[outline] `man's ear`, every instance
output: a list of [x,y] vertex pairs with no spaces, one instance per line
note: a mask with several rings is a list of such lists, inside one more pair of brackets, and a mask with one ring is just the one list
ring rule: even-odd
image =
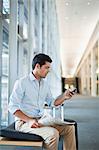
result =
[[37,63],[36,65],[37,69],[40,69],[40,64]]

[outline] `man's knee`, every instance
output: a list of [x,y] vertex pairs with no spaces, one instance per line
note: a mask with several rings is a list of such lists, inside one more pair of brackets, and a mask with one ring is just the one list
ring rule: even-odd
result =
[[59,149],[58,148],[59,134],[59,131],[56,129],[51,127],[48,129],[48,134],[46,140],[45,138],[44,146],[46,149],[50,150],[54,149],[55,150]]
[[49,127],[48,134],[49,136],[59,138],[59,131],[56,129],[52,127],[50,129]]
[[59,131],[56,129],[52,127],[51,126],[48,130],[48,135],[46,141],[47,142],[49,143],[54,140],[57,141],[59,140]]

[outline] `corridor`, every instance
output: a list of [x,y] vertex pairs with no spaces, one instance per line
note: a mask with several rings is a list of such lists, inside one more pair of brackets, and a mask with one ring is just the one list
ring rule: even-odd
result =
[[[28,75],[32,72],[33,74],[33,59],[37,54],[41,53],[46,54],[51,57],[52,60],[51,69],[47,68],[49,73],[49,74],[46,78],[49,88],[54,99],[58,96],[62,94],[65,90],[71,88],[71,90],[76,87],[79,94],[75,96],[70,100],[66,101],[64,106],[65,116],[66,119],[71,119],[76,121],[78,126],[78,144],[79,150],[99,150],[99,103],[99,37],[99,0],[75,0],[32,0],[0,0],[0,130],[6,127],[14,122],[14,118],[8,110],[8,106],[15,82],[15,81]],[[42,106],[40,102],[45,95],[45,90],[44,95],[40,97],[40,90],[42,87],[39,81],[38,94],[36,99],[31,98],[34,104],[35,99],[37,103],[36,106],[38,110],[42,109],[45,103],[46,98],[42,104]],[[27,147],[5,146],[0,145],[0,149],[7,150],[37,150],[37,148]],[[62,145],[62,140],[60,140],[59,145],[59,150],[63,150]],[[33,97],[36,92],[32,91]],[[22,98],[16,98],[23,101],[23,96]],[[39,117],[33,114],[32,117]],[[17,108],[20,108],[20,103]],[[46,76],[40,76],[41,78]],[[31,114],[33,109],[31,108]],[[41,69],[41,66],[38,67]],[[25,93],[25,90],[22,92]],[[28,95],[30,96],[30,92]],[[26,98],[27,100],[30,98]]]
[[72,97],[72,101],[67,101],[65,105],[65,114],[66,118],[70,118],[76,120],[78,124],[78,136],[79,150],[98,150],[99,148],[99,114],[99,98],[89,97],[81,96],[77,96],[73,98]]

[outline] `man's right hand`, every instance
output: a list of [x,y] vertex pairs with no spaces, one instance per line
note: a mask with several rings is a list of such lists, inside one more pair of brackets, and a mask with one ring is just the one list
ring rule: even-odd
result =
[[38,124],[38,120],[36,119],[32,119],[28,121],[29,127],[34,128],[39,128],[43,126],[39,123]]
[[29,127],[34,128],[38,128],[43,126],[37,122],[39,121],[36,119],[34,119],[29,117],[20,110],[18,110],[13,114],[25,122],[27,122],[29,126]]

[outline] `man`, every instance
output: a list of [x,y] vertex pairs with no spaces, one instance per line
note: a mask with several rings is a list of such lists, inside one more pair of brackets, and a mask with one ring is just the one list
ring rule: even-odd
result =
[[36,134],[42,136],[44,140],[44,145],[45,149],[50,150],[58,150],[59,135],[63,135],[64,137],[64,150],[76,150],[74,126],[67,125],[63,125],[59,126],[60,125],[49,126],[45,126],[39,123],[38,122],[39,118],[41,118],[44,112],[43,108],[45,101],[50,107],[52,103],[56,106],[57,106],[61,104],[66,100],[72,97],[72,93],[68,90],[67,90],[61,95],[56,98],[53,102],[53,98],[51,94],[50,89],[46,80],[44,79],[47,75],[50,70],[52,61],[50,57],[47,55],[40,53],[33,58],[32,65],[32,72],[27,76],[20,79],[16,81],[11,95],[10,97],[9,110],[11,113],[15,115],[16,119],[17,120],[15,126],[17,131],[18,130],[24,132]]

